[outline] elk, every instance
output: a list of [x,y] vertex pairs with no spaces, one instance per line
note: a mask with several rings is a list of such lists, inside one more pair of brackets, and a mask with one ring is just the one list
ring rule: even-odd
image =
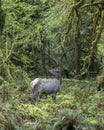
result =
[[40,95],[45,94],[51,94],[52,95],[52,99],[55,103],[56,99],[56,95],[59,90],[60,90],[60,85],[61,87],[60,82],[60,76],[61,78],[60,70],[56,69],[51,69],[53,70],[48,70],[49,73],[54,76],[52,79],[38,78],[34,79],[30,84],[32,88],[33,92],[33,96],[31,97],[31,101],[32,103],[35,99],[36,102],[36,98]]

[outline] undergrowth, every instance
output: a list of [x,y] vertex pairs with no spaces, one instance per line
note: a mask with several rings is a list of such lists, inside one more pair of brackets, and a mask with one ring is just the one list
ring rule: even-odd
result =
[[[1,92],[0,97],[0,130],[103,130],[104,128],[104,92],[102,91],[96,91],[95,83],[94,81],[72,80],[64,79],[62,84],[61,87],[61,91],[57,94],[57,98],[56,103],[53,103],[50,95],[46,98],[41,99],[37,98],[35,105],[31,104],[30,102],[30,98],[32,94],[30,86],[26,87],[13,84],[11,85],[10,83],[8,92],[9,98],[9,99],[2,101],[3,96]],[[0,86],[1,91],[2,93],[3,87],[4,86]],[[26,88],[24,89],[21,88]]]

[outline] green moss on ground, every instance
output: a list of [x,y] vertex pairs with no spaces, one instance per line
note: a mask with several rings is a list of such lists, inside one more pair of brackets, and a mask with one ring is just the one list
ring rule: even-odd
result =
[[62,85],[61,90],[57,95],[57,99],[56,103],[53,103],[50,95],[46,97],[48,98],[41,99],[37,98],[35,105],[31,104],[29,98],[32,94],[30,88],[25,91],[23,91],[17,90],[14,86],[11,91],[10,89],[9,96],[10,96],[8,101],[2,102],[2,95],[0,95],[1,96],[0,105],[0,126],[1,130],[8,128],[8,130],[13,130],[11,129],[18,130],[22,130],[26,129],[31,130],[44,130],[42,129],[48,130],[55,129],[59,130],[63,129],[67,130],[68,129],[70,130],[78,128],[80,129],[85,128],[88,130],[92,129],[94,130],[98,130],[98,127],[103,130],[104,126],[104,95],[103,97],[104,92],[102,91],[97,92],[96,89],[95,82],[91,81],[87,81],[69,80],[65,79]]

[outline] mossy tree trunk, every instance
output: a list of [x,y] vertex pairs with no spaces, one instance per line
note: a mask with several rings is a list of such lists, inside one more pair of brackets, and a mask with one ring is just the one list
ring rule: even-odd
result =
[[46,76],[47,71],[46,70],[46,52],[45,54],[46,49],[46,45],[45,41],[42,36],[42,32],[39,33],[39,38],[40,48],[41,62],[41,67],[43,75],[44,76]]
[[99,64],[97,60],[98,50],[97,52],[97,47],[99,40],[101,36],[102,31],[104,26],[104,14],[103,7],[103,3],[99,1],[98,2],[92,1],[87,4],[83,5],[84,9],[86,7],[89,9],[90,17],[91,20],[89,21],[91,21],[89,26],[88,26],[90,29],[89,33],[90,35],[90,41],[89,39],[90,44],[89,55],[87,56],[86,57],[87,68],[90,73],[94,75],[98,72],[99,68]]
[[79,76],[80,75],[81,65],[81,60],[80,62],[81,56],[81,44],[80,40],[81,42],[80,35],[80,18],[78,17],[80,17],[78,13],[78,11],[79,10],[75,9],[76,21],[76,26],[74,27],[76,27],[75,31],[76,29],[75,33],[76,31],[75,36],[75,61],[76,71],[76,75]]
[[[101,36],[101,34],[104,24],[104,11],[100,12],[102,11],[98,8],[97,10],[97,14],[96,12],[94,18],[93,29],[94,35],[92,41],[92,46],[90,54],[90,65],[91,71],[96,71],[98,67],[97,68],[97,63],[96,58],[97,60],[96,56],[97,58],[97,44]],[[100,19],[99,20],[99,21],[96,20]],[[99,15],[100,13],[100,17]]]
[[42,64],[41,62],[42,68],[43,76],[46,76],[46,60],[45,47],[46,45],[44,41],[42,41],[41,50],[41,60]]

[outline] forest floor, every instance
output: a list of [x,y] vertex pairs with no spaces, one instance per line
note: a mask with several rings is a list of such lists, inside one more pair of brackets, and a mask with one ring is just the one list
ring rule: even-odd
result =
[[14,86],[9,88],[8,91],[9,95],[9,99],[7,100],[1,101],[3,100],[3,96],[6,97],[7,95],[0,94],[0,130],[104,130],[104,91],[96,91],[96,86],[94,81],[82,80],[76,80],[72,79],[68,80],[69,79],[63,79],[63,83],[62,83],[60,92],[57,94],[57,98],[56,103],[53,103],[50,95],[47,96],[47,98],[37,98],[35,105],[30,103],[30,98],[32,94],[32,92],[30,86],[26,89],[19,89],[20,86]]

